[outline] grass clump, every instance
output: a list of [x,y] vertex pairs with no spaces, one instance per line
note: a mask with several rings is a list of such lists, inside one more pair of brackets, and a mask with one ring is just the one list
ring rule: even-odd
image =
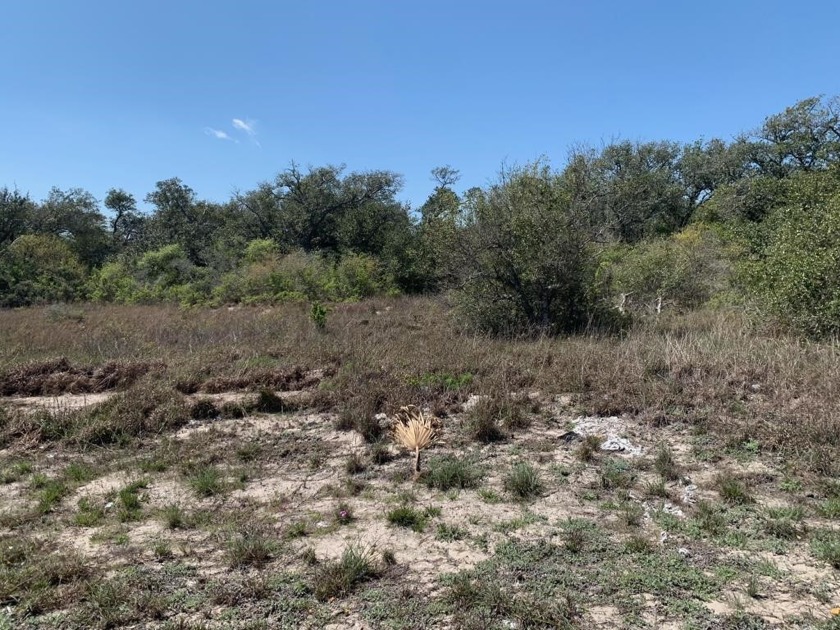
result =
[[376,375],[370,374],[362,374],[355,377],[357,389],[351,398],[341,405],[335,424],[336,429],[345,431],[354,430],[358,432],[366,442],[373,444],[380,441],[385,434],[385,430],[376,415],[382,412],[389,397],[389,393],[385,389],[385,385],[377,382]]
[[149,484],[144,480],[139,480],[130,484],[119,490],[117,494],[118,518],[121,522],[139,520],[142,510],[141,498],[139,494],[140,490],[146,488]]
[[722,473],[716,480],[716,487],[722,498],[725,502],[731,505],[746,505],[752,503],[754,500],[747,485],[740,479],[730,473]]
[[575,518],[568,518],[562,525],[564,547],[569,553],[577,554],[583,551],[590,537],[590,533],[593,528],[592,524],[584,520]]
[[523,403],[519,400],[506,396],[490,396],[481,398],[475,406],[470,410],[464,425],[468,437],[473,440],[484,443],[490,443],[502,441],[506,438],[505,430],[509,432],[526,428],[531,424],[530,419],[525,412]]
[[302,538],[308,535],[310,530],[309,525],[306,520],[297,520],[289,524],[285,530],[283,538],[290,539]]
[[78,510],[74,517],[74,524],[80,527],[94,527],[99,525],[104,520],[105,514],[103,506],[95,504],[87,497],[82,497],[78,503]]
[[82,484],[97,478],[97,473],[93,468],[81,462],[71,462],[64,471],[64,477],[70,481],[78,484]]
[[541,493],[543,489],[543,484],[537,471],[531,465],[526,462],[519,462],[513,466],[504,481],[504,485],[505,489],[519,499],[523,500],[535,497]]
[[401,505],[389,511],[386,516],[388,522],[396,526],[408,528],[419,533],[424,531],[428,519],[427,515],[411,506],[407,505]]
[[378,577],[381,573],[374,550],[360,545],[351,545],[344,550],[340,559],[322,564],[317,568],[313,582],[314,594],[319,601],[325,601],[335,598],[345,596],[354,590],[358,584]]
[[392,461],[393,456],[389,447],[385,442],[377,442],[372,444],[369,450],[369,456],[372,463],[380,466]]
[[[22,533],[11,536],[0,536],[0,600],[4,607],[10,606],[23,617],[39,615],[67,607],[73,602],[92,574],[92,570],[81,556],[74,551],[58,548],[51,542],[34,539]],[[0,616],[0,628],[6,619]],[[20,627],[9,624],[7,628]]]
[[214,496],[221,494],[225,491],[224,479],[220,471],[214,466],[207,465],[200,467],[191,474],[188,478],[188,483],[198,497],[204,498]]
[[236,533],[229,540],[227,546],[227,558],[230,568],[254,567],[261,568],[271,560],[278,548],[277,542],[263,528],[256,526],[246,526],[244,530]]
[[704,500],[697,502],[697,510],[695,518],[698,527],[705,533],[715,536],[720,536],[724,534],[728,526],[725,510],[719,506]]
[[435,534],[436,539],[446,542],[451,542],[461,540],[467,537],[468,531],[465,529],[456,525],[451,525],[444,523],[440,523],[437,528],[436,535]]
[[150,382],[140,384],[124,392],[117,393],[111,398],[100,404],[73,412],[67,433],[67,437],[73,444],[101,446],[115,444],[119,446],[127,446],[132,438],[157,435],[167,431],[177,429],[188,423],[191,417],[189,408],[182,395],[161,383]]
[[43,515],[50,513],[59,502],[66,496],[69,491],[68,487],[64,481],[59,479],[41,479],[36,475],[33,479],[33,486],[38,489],[37,497],[38,501],[36,509],[38,513]]
[[206,398],[202,398],[195,401],[190,407],[190,418],[197,420],[209,420],[217,418],[220,416],[220,412],[212,399]]
[[367,466],[363,458],[359,454],[354,452],[349,456],[345,462],[345,472],[350,475],[360,474],[366,470]]
[[644,516],[644,509],[640,504],[630,501],[629,501],[622,504],[619,508],[619,514],[621,519],[624,524],[630,527],[638,527],[641,523]]
[[261,389],[258,394],[256,399],[252,405],[252,409],[259,412],[272,414],[273,413],[281,413],[292,410],[294,408],[288,404],[279,396],[275,392],[268,389]]
[[811,549],[814,556],[826,562],[836,569],[840,569],[840,532],[834,531],[825,531],[817,534],[811,541]]
[[644,484],[644,492],[647,497],[656,498],[662,498],[666,499],[669,497],[667,488],[664,481],[660,480],[650,481]]
[[818,508],[819,515],[829,519],[840,519],[840,497],[833,497],[824,501]]
[[592,462],[600,451],[601,446],[604,441],[604,437],[597,435],[586,435],[576,451],[576,457],[581,461],[587,463]]
[[182,507],[177,504],[171,504],[163,507],[162,515],[165,526],[169,529],[184,529],[188,527],[188,516]]
[[445,455],[430,459],[426,473],[423,477],[423,481],[428,487],[443,491],[453,489],[464,489],[477,487],[483,476],[483,472],[472,460],[451,455]]
[[5,484],[13,483],[19,481],[27,475],[31,474],[33,469],[32,465],[28,462],[20,461],[0,470],[0,483]]
[[612,458],[606,461],[600,475],[600,482],[601,488],[605,490],[620,489],[626,489],[631,487],[635,484],[636,475],[629,463],[622,460]]
[[661,477],[663,481],[675,481],[679,479],[681,475],[681,470],[675,459],[673,452],[667,444],[661,443],[657,449],[654,460],[654,468]]

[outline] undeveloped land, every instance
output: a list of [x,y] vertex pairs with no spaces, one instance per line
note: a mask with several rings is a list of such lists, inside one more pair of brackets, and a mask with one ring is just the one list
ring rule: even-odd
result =
[[[733,313],[696,314],[641,324],[624,336],[495,341],[460,333],[443,302],[413,299],[336,306],[323,332],[312,326],[303,307],[186,311],[154,307],[88,307],[61,317],[56,310],[0,311],[0,628],[325,628],[840,628],[832,609],[840,605],[839,371],[834,345],[807,344],[755,326]],[[440,436],[423,455],[420,477],[413,476],[413,456],[394,443],[388,427],[405,404],[439,418]]]

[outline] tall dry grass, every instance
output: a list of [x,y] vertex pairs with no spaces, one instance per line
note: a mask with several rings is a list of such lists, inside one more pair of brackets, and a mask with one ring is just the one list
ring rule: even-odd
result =
[[578,405],[587,413],[610,414],[630,413],[655,424],[688,422],[728,443],[757,439],[763,449],[791,458],[791,462],[823,475],[840,473],[840,371],[837,344],[808,342],[754,325],[738,312],[699,312],[641,323],[621,336],[591,336],[506,340],[463,334],[443,299],[402,298],[333,306],[324,332],[315,328],[304,304],[254,308],[181,310],[163,306],[84,306],[67,318],[51,309],[0,310],[0,375],[23,364],[65,357],[73,364],[96,366],[108,362],[151,362],[166,365],[154,378],[181,385],[221,378],[257,383],[270,370],[328,368],[330,377],[321,382],[317,403],[327,407],[376,409],[392,412],[407,404],[430,405],[435,413],[445,413],[470,393],[492,393],[537,390],[544,394],[575,393]]

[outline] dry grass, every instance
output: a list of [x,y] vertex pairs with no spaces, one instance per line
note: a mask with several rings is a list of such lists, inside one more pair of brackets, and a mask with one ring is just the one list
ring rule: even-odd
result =
[[[16,392],[31,387],[19,379],[30,367],[38,365],[32,387],[42,387],[44,365],[75,366],[155,365],[152,378],[188,389],[217,392],[220,387],[250,389],[315,387],[321,382],[314,404],[326,408],[354,408],[367,418],[379,411],[393,413],[406,403],[429,407],[437,414],[446,414],[469,393],[538,390],[545,394],[574,393],[583,412],[602,414],[634,413],[658,425],[685,421],[734,441],[757,440],[763,449],[782,451],[816,474],[829,475],[840,473],[840,460],[833,456],[840,444],[840,370],[836,344],[807,342],[754,326],[741,313],[695,313],[637,326],[622,338],[587,336],[562,339],[494,340],[460,333],[442,299],[404,299],[337,305],[331,314],[331,331],[326,335],[313,330],[304,306],[184,311],[164,306],[81,306],[82,319],[54,321],[45,309],[0,310],[0,373],[16,375]],[[472,375],[453,389],[445,379],[429,375]]]

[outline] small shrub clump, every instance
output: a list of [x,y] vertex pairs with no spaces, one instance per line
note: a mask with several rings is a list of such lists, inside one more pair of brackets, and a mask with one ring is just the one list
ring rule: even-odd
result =
[[314,594],[319,601],[326,601],[334,598],[346,596],[360,583],[378,577],[382,572],[378,565],[375,552],[370,548],[357,545],[351,545],[344,550],[341,557],[337,560],[319,565],[316,570],[313,582]]
[[483,475],[482,471],[471,461],[465,458],[461,458],[451,455],[432,458],[429,462],[428,469],[423,477],[423,481],[428,487],[443,491],[453,489],[464,489],[477,487]]
[[504,484],[505,489],[519,499],[527,499],[532,498],[540,494],[543,489],[543,485],[538,473],[531,465],[526,462],[521,462],[514,465],[505,479]]
[[388,522],[394,525],[407,528],[419,533],[424,531],[427,523],[427,516],[422,512],[408,505],[402,505],[389,511],[386,516]]

